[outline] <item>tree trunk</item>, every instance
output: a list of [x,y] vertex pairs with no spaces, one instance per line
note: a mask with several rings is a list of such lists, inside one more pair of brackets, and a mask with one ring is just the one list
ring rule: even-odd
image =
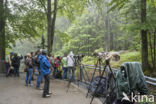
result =
[[106,29],[106,35],[105,39],[106,43],[105,45],[105,49],[108,53],[109,49],[109,25],[108,14],[106,17],[105,25],[106,23],[106,27],[107,31]]
[[[112,51],[114,49],[114,34],[112,32],[110,32],[110,51]],[[111,31],[111,30],[110,30]]]
[[54,12],[52,20],[51,31],[51,53],[53,48],[53,43],[55,30],[55,25],[57,12],[57,0],[54,0]]
[[153,70],[156,70],[156,30],[155,28],[154,35],[154,41],[153,43],[154,47],[154,63]]
[[[149,66],[148,63],[148,45],[147,34],[147,30],[146,29],[142,29],[141,32],[141,41],[142,45],[141,43],[142,49],[142,64],[143,70],[147,70]],[[141,0],[141,23],[144,24],[146,23],[146,0]]]
[[4,4],[4,0],[0,0],[0,72],[4,72],[5,64],[3,62],[5,59],[5,11]]
[[[148,32],[149,36],[149,44],[150,50],[150,54],[152,61],[152,65],[150,66],[151,70],[152,73],[154,68],[155,70],[155,61],[154,57],[155,59],[154,52],[154,45],[152,43],[152,33],[150,32]],[[154,33],[153,36],[154,38]],[[153,42],[154,42],[154,41],[153,40]],[[152,67],[152,68],[151,69],[151,67]]]
[[52,50],[52,46],[51,41],[52,37],[51,36],[51,0],[47,0],[47,42],[48,50],[48,54],[50,54]]
[[42,49],[45,49],[45,40],[44,35],[42,35],[41,40],[41,45]]

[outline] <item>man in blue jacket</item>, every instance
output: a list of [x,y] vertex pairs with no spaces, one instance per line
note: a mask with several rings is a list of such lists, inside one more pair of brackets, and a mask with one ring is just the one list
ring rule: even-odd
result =
[[43,75],[45,80],[43,93],[42,97],[46,98],[44,97],[50,97],[49,90],[49,86],[50,80],[49,75],[51,71],[50,70],[51,65],[50,64],[48,58],[46,56],[47,52],[44,48],[42,51],[42,58],[40,60],[40,64],[41,72]]
[[40,49],[39,53],[36,55],[34,59],[36,63],[36,67],[38,70],[39,74],[37,78],[37,82],[36,87],[38,89],[43,89],[39,87],[41,86],[40,85],[43,79],[43,76],[41,72],[40,65],[40,60],[41,60],[43,55],[42,54],[42,49]]

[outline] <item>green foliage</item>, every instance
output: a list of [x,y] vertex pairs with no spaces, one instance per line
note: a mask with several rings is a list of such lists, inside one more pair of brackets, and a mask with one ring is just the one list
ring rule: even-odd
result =
[[[141,49],[140,34],[141,29],[147,30],[153,34],[156,27],[156,11],[155,13],[156,3],[152,0],[147,0],[147,19],[146,23],[142,24],[140,22],[140,1],[136,0],[113,0],[109,1],[105,0],[59,0],[58,4],[56,24],[55,34],[54,41],[54,53],[57,55],[61,55],[69,53],[69,51],[73,51],[75,55],[82,53],[89,55],[84,58],[84,63],[92,64],[94,59],[94,58],[89,56],[94,52],[107,51],[132,50],[131,51],[135,50],[139,52],[126,52],[121,55],[121,61],[118,63],[113,63],[114,67],[120,67],[121,63],[128,60],[133,61],[140,61],[141,57],[139,53]],[[18,2],[12,1],[8,2],[8,8],[5,8],[6,18],[6,47],[10,48],[15,46],[18,39],[20,41],[26,38],[32,39],[37,39],[37,43],[31,43],[33,44],[31,48],[41,43],[40,38],[41,35],[46,35],[47,28],[46,8],[47,0],[42,0],[43,4],[38,0],[18,0]],[[23,51],[31,50],[29,48]],[[26,45],[23,44],[20,48]],[[151,58],[149,58],[149,59],[151,63]],[[34,48],[35,50],[38,48]],[[53,9],[53,3],[52,6]]]
[[[13,43],[14,45],[17,39],[19,39],[30,38],[42,35],[45,29],[45,18],[44,14],[41,9],[40,10],[37,6],[37,2],[36,2],[32,0],[28,0],[26,1],[22,1],[21,3],[13,1],[10,1],[7,5],[12,7],[11,9],[9,8],[6,9],[6,16],[7,20],[6,27],[6,46],[11,48]],[[35,5],[35,9],[34,7]]]
[[113,62],[112,61],[111,66],[115,68],[120,68],[121,64],[125,62],[141,62],[141,53],[136,51],[131,52],[133,51],[127,51],[125,52],[120,54],[120,61],[118,62]]

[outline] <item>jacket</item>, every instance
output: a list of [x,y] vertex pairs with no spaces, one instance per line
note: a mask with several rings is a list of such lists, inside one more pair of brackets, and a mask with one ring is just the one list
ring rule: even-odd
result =
[[20,66],[20,60],[24,58],[21,56],[14,56],[12,60],[12,66],[16,68],[19,68]]
[[44,74],[42,75],[46,75],[50,74],[51,71],[50,70],[51,65],[50,65],[49,61],[45,55],[41,55],[39,56],[40,62],[40,66],[41,72]]
[[54,58],[54,67],[57,68],[59,67],[60,63],[60,59],[56,58],[55,60]]
[[26,59],[26,60],[25,64],[26,62],[26,67],[29,68],[33,68],[32,58]]
[[67,57],[67,66],[70,67],[74,67],[75,62],[74,55],[71,51],[70,53]]
[[67,65],[67,57],[63,57],[62,61],[63,67],[65,67],[66,69]]

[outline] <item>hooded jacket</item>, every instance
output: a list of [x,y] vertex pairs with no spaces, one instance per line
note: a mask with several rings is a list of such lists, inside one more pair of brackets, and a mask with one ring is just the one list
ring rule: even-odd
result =
[[67,66],[69,67],[73,67],[75,62],[74,61],[74,56],[73,52],[70,52],[68,56],[67,57]]
[[47,75],[50,74],[51,71],[50,70],[51,65],[50,64],[46,56],[45,55],[40,55],[39,57],[40,61],[40,65],[41,73],[42,71],[43,75]]

